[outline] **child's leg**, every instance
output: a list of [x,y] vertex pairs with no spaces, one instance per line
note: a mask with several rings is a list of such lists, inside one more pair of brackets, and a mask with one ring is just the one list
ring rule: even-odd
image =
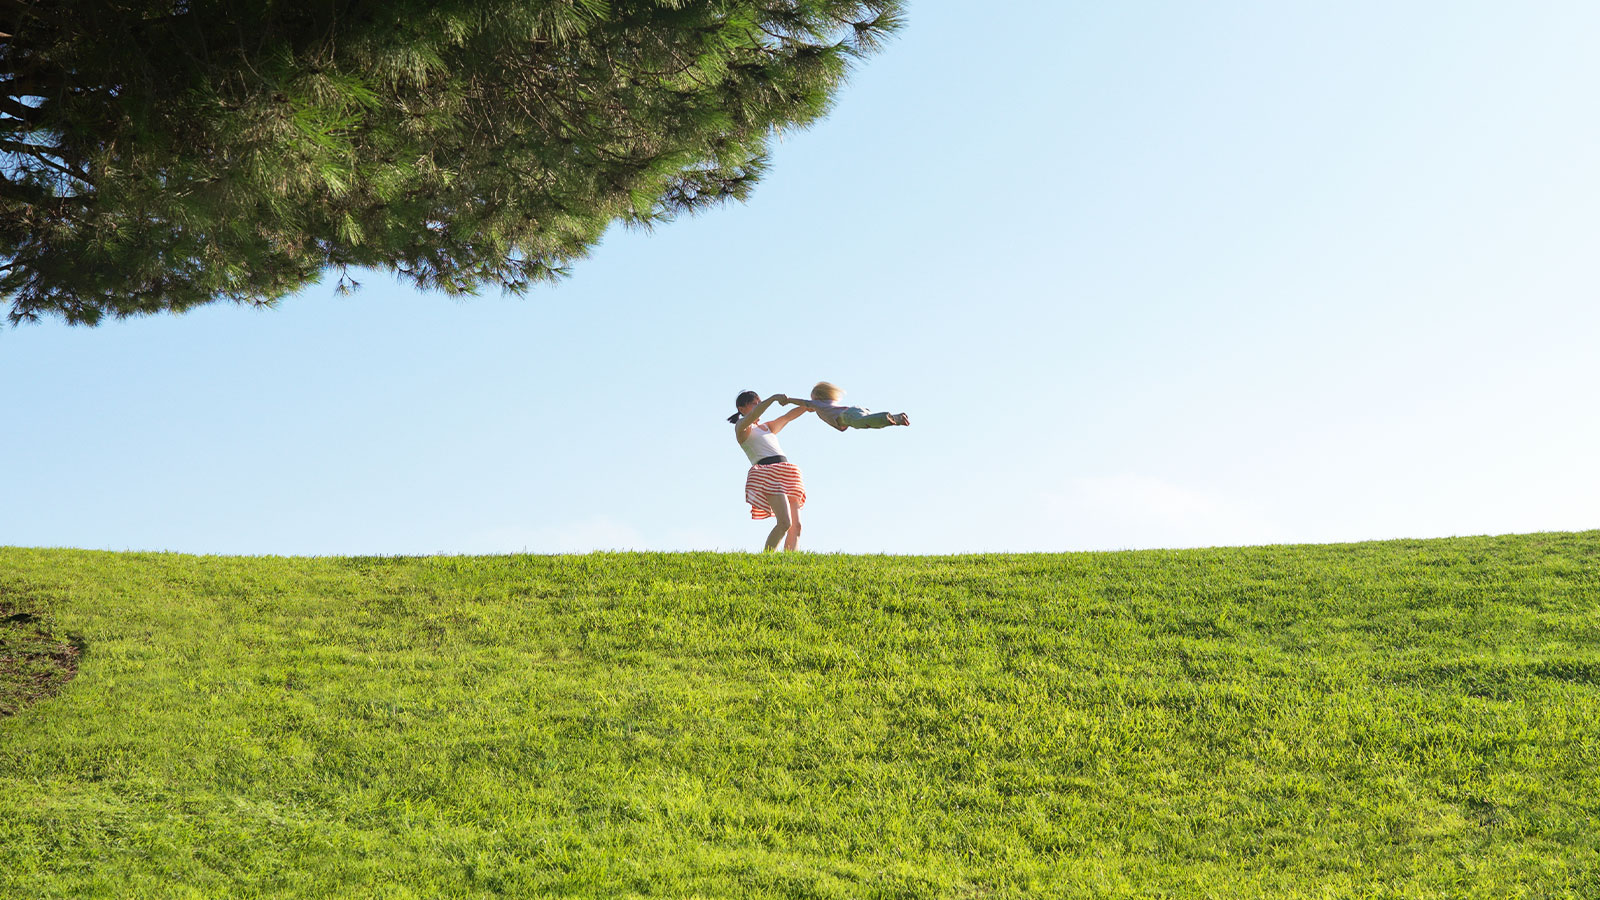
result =
[[867,428],[871,429],[887,427],[898,423],[892,415],[886,412],[870,413],[864,409],[854,407],[841,411],[840,418],[842,423],[851,428]]

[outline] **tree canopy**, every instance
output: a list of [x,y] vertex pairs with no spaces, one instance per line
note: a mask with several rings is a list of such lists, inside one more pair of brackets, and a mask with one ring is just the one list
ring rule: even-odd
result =
[[0,0],[0,285],[13,323],[54,315],[78,325],[113,317],[184,310],[220,299],[266,306],[336,270],[384,268],[421,287],[458,294],[493,285],[516,293],[563,274],[616,221],[647,225],[749,193],[764,168],[772,135],[819,119],[853,63],[878,49],[899,24],[900,0],[30,0]]

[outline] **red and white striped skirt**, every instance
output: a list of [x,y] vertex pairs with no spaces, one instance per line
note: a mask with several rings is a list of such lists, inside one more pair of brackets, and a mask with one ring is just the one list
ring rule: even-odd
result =
[[783,462],[769,465],[754,465],[749,469],[745,489],[745,501],[751,505],[751,519],[762,519],[774,516],[769,497],[773,494],[784,494],[791,498],[795,509],[802,508],[807,500],[801,470],[794,463]]

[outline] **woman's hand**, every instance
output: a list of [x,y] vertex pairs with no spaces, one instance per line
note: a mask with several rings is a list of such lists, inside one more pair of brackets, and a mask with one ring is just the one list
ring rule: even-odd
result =
[[789,405],[791,402],[787,395],[779,393],[779,394],[771,395],[771,399],[774,400],[782,405]]

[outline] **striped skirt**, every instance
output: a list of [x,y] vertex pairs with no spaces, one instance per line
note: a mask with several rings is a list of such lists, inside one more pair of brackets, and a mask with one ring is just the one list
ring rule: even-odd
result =
[[796,510],[802,508],[807,500],[801,470],[794,463],[783,462],[769,465],[754,465],[749,469],[745,489],[745,500],[751,507],[751,519],[762,519],[774,516],[769,497],[773,494],[784,494],[790,497]]

